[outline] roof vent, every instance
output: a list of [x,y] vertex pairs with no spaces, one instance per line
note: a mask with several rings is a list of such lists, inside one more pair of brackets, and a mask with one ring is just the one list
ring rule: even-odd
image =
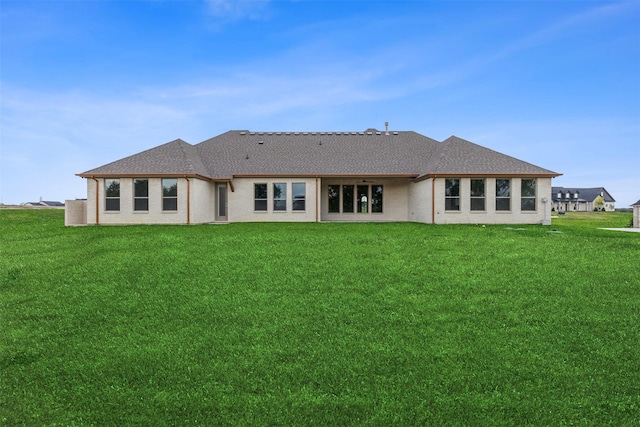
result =
[[371,135],[374,133],[372,132],[367,132],[367,135]]
[[389,131],[388,128],[389,122],[385,122],[385,130],[386,128],[385,135],[389,136],[387,135],[389,135]]
[[398,135],[399,134],[396,130],[395,132],[394,130],[393,135]]
[[263,140],[259,140],[258,143],[259,145],[263,145],[264,143],[264,141]]
[[376,131],[376,135],[381,135],[381,131]]
[[246,133],[247,132],[244,131],[240,132],[240,135],[246,135]]

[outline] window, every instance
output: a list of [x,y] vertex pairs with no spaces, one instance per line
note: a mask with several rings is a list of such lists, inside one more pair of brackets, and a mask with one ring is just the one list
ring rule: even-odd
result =
[[340,189],[340,185],[328,185],[328,213],[340,213],[340,195],[339,197]]
[[105,211],[120,211],[120,179],[105,179]]
[[357,213],[368,213],[368,205],[369,199],[368,195],[369,185],[357,185]]
[[134,187],[134,211],[148,211],[148,179],[135,179],[133,183]]
[[292,183],[292,196],[293,200],[292,209],[294,211],[305,211],[306,183]]
[[343,213],[354,213],[354,185],[343,185],[343,201],[342,205],[343,209]]
[[267,183],[261,183],[259,184],[254,184],[254,211],[267,211]]
[[372,185],[371,189],[371,211],[374,213],[383,213],[383,185]]
[[521,179],[521,211],[536,211],[536,179]]
[[470,202],[472,211],[485,211],[485,179],[471,179],[471,185]]
[[163,211],[177,211],[177,178],[163,178],[162,181],[163,208]]
[[496,179],[496,211],[508,211],[511,209],[510,202],[510,179]]
[[273,211],[286,211],[286,183],[273,183]]
[[445,211],[460,211],[460,179],[445,179]]

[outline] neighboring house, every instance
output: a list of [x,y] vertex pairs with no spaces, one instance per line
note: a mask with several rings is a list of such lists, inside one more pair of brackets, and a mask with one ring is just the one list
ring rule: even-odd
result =
[[44,207],[63,208],[65,207],[64,203],[63,203],[56,201],[45,201],[40,198],[41,199],[37,202],[26,202],[22,204],[22,206],[29,207]]
[[615,211],[615,200],[604,187],[586,188],[576,188],[552,187],[552,193],[553,209],[560,212],[573,211],[604,211],[611,212]]
[[123,224],[178,223],[182,224],[271,221],[309,222],[330,221],[405,221],[442,224],[447,223],[549,224],[551,214],[551,180],[559,174],[453,136],[441,143],[412,131],[393,132],[368,129],[362,132],[254,132],[246,130],[230,131],[195,145],[179,139],[79,174],[87,180],[87,201],[68,201],[78,205],[67,210],[77,212],[66,220],[66,224]]
[[631,204],[633,211],[633,228],[640,228],[640,200],[637,201],[637,202],[632,205]]

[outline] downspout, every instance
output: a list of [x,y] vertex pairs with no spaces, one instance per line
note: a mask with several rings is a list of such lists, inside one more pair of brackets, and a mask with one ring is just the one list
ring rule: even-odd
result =
[[436,176],[434,175],[432,179],[432,189],[431,193],[432,201],[431,199],[432,220],[432,224],[435,224],[435,182]]
[[190,187],[190,181],[187,176],[184,176],[184,178],[187,182],[187,223],[189,226],[190,222],[190,192],[191,194]]
[[95,206],[95,224],[99,226],[99,181],[93,176],[91,176],[91,180],[92,178],[96,183]]
[[319,215],[318,211],[319,205],[319,201],[318,182],[318,177],[316,174],[315,179],[315,222],[319,222]]

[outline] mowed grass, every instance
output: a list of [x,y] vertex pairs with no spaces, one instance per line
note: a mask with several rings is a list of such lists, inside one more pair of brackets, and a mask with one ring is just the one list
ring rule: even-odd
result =
[[631,214],[568,215],[554,220],[553,226],[438,226],[418,224],[239,224],[189,226],[63,227],[63,212],[50,210],[0,211],[0,425],[176,425],[354,425],[373,426],[410,425],[509,426],[518,425],[637,426],[640,421],[640,234],[601,230],[597,227],[626,227]]

